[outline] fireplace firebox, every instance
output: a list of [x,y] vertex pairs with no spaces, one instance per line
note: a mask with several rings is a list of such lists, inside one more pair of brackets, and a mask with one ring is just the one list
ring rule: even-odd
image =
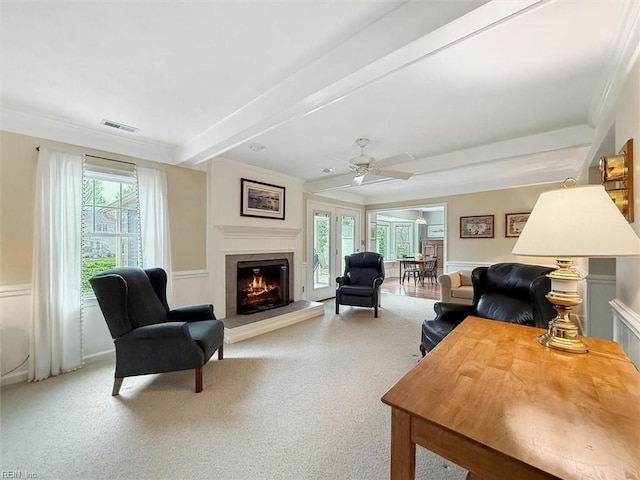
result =
[[289,304],[289,264],[288,259],[282,259],[247,261],[241,261],[237,263],[237,314],[249,314],[282,306]]

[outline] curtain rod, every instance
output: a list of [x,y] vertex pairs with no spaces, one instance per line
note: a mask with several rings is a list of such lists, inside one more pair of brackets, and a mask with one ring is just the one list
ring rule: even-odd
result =
[[[136,164],[132,162],[130,162],[103,157],[89,154],[84,154],[84,156],[89,157],[100,159],[131,165],[136,166]],[[36,151],[40,151],[40,147],[36,147]]]

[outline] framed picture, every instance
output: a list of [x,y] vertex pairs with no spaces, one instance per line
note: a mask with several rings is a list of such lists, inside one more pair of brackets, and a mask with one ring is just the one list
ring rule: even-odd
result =
[[505,214],[505,237],[519,237],[530,215],[530,211],[525,213],[511,213]]
[[241,216],[267,218],[285,220],[285,188],[280,186],[265,183],[241,178]]
[[430,238],[443,238],[444,236],[444,225],[428,225],[427,228],[427,237]]
[[483,216],[472,216],[460,217],[460,238],[494,238],[494,215],[485,215]]

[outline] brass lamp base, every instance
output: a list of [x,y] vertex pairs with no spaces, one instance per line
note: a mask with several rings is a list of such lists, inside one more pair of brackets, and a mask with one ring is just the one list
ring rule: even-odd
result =
[[541,345],[570,353],[588,353],[588,347],[579,337],[579,328],[570,318],[570,312],[574,306],[578,305],[583,301],[577,294],[577,283],[581,277],[572,270],[573,260],[564,258],[557,259],[558,269],[547,275],[552,281],[551,291],[546,296],[549,301],[554,304],[558,316],[549,323],[548,331],[539,337],[538,341]]
[[552,326],[549,326],[550,330],[554,329],[553,333],[548,332],[538,337],[538,341],[541,345],[555,349],[571,353],[588,353],[588,346],[581,340],[578,338],[568,338],[558,335],[559,331]]

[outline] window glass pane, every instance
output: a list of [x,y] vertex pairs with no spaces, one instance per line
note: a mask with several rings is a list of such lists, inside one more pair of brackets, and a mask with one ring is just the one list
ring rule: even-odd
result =
[[330,215],[317,211],[314,215],[314,236],[313,240],[314,246],[314,288],[327,288],[330,284],[329,274],[330,246],[329,241],[331,232],[330,229]]
[[388,233],[389,229],[387,225],[378,225],[376,233],[377,234],[376,241],[376,249],[377,253],[381,254],[386,259],[388,256],[388,250],[387,252],[388,244]]
[[107,238],[94,237],[90,238],[86,238],[83,244],[82,265],[82,291],[85,293],[92,292],[91,287],[88,281],[92,276],[116,266],[116,259],[113,253],[115,245],[115,238]]
[[83,209],[83,228],[84,228],[86,232],[92,232],[94,231],[94,227],[93,218],[94,218],[93,211],[94,211],[93,207],[89,207],[85,206]]
[[114,233],[118,232],[118,222],[119,210],[115,209],[102,208],[96,209],[95,218],[95,224],[94,231],[97,233]]
[[128,183],[130,179],[125,179],[126,183],[121,183],[116,180],[108,180],[96,178],[92,178],[89,171],[83,182],[83,235],[82,258],[82,283],[83,293],[92,293],[88,280],[91,276],[114,267],[123,266],[138,266],[140,257],[139,244],[139,213],[136,184]]
[[410,239],[411,241],[411,227],[407,225],[395,225],[394,232],[395,234],[396,258],[402,258],[410,255],[411,249]]
[[354,230],[355,218],[347,216],[342,216],[341,226],[342,226],[341,230],[342,234],[341,245],[342,251],[341,272],[343,272],[345,267],[345,262],[344,257],[351,254],[355,252],[355,247]]
[[138,209],[137,198],[137,189],[136,185],[130,184],[122,184],[121,203],[121,208]]
[[137,210],[128,209],[126,210],[122,210],[121,217],[121,233],[129,233],[138,234],[138,214]]
[[121,184],[117,182],[96,179],[94,188],[96,205],[117,207],[120,203],[119,201],[121,194]]

